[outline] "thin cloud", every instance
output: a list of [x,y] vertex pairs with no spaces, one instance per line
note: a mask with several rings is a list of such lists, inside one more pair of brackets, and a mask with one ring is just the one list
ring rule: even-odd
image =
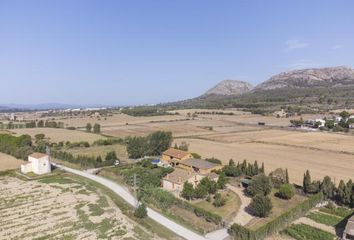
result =
[[286,67],[288,70],[292,70],[308,68],[315,68],[323,66],[322,64],[317,63],[310,60],[300,60],[293,62],[286,66]]
[[338,45],[333,45],[332,48],[333,50],[342,49],[343,47],[343,45],[337,44]]
[[309,46],[310,45],[306,42],[301,41],[296,39],[290,39],[292,40],[288,40],[285,42],[286,48],[286,49],[284,50],[289,51],[297,49],[305,48]]

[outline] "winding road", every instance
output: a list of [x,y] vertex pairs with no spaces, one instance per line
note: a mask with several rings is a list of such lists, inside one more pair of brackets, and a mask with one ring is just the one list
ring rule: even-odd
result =
[[[149,217],[173,232],[178,235],[188,240],[221,240],[227,238],[228,234],[226,229],[221,229],[211,233],[207,234],[205,237],[194,232],[172,221],[154,210],[150,208],[147,208],[147,213]],[[110,189],[122,198],[131,205],[135,207],[138,203],[137,199],[121,185],[114,182],[105,178],[82,171],[74,169],[58,164],[52,162],[52,165],[65,171],[84,177],[99,183],[105,186]]]

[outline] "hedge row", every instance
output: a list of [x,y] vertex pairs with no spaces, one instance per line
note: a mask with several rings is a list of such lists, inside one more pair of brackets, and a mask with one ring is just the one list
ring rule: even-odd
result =
[[163,210],[163,211],[167,211],[174,205],[194,213],[197,216],[205,219],[206,221],[211,222],[217,225],[222,225],[222,217],[214,213],[208,211],[199,207],[193,205],[183,200],[177,198],[172,194],[162,189],[151,186],[149,186],[140,189],[139,198],[143,199],[146,202],[152,204],[157,207]]
[[204,209],[193,205],[187,202],[177,198],[176,205],[187,210],[194,212],[196,215],[196,216],[204,218],[206,221],[215,223],[217,225],[221,225],[223,224],[223,220],[221,216],[217,214],[210,212]]
[[314,207],[324,199],[323,193],[321,192],[311,196],[306,200],[300,204],[284,213],[279,216],[271,221],[255,230],[249,229],[237,224],[233,224],[228,230],[229,234],[235,238],[233,239],[248,240],[255,240],[264,239],[268,235],[275,233],[285,228],[291,224],[295,220],[303,216],[310,210]]

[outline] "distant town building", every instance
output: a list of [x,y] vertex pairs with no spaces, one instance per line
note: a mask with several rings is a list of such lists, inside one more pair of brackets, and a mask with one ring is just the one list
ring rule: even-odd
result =
[[28,156],[28,161],[29,163],[21,165],[21,172],[25,174],[32,172],[39,175],[44,174],[50,173],[51,172],[51,168],[50,159],[49,155],[41,153],[32,153],[32,154]]

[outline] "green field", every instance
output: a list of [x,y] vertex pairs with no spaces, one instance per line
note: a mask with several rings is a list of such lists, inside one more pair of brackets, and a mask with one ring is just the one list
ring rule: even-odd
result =
[[336,238],[336,236],[332,234],[316,228],[303,224],[294,224],[296,225],[292,225],[285,230],[284,232],[291,237],[297,240],[332,240]]
[[336,216],[323,213],[317,212],[312,212],[308,215],[307,216],[308,218],[318,223],[324,224],[326,225],[335,227],[336,226],[344,219],[341,217]]

